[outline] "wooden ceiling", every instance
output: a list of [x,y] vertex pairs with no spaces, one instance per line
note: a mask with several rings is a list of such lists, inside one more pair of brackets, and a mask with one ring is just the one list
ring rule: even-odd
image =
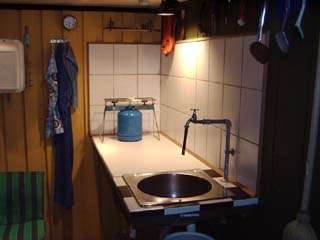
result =
[[45,5],[43,4],[50,5],[63,5],[84,6],[100,6],[121,7],[156,7],[160,4],[161,0],[146,0],[140,2],[148,2],[148,5],[143,5],[139,3],[139,0],[0,0],[0,4],[38,4]]

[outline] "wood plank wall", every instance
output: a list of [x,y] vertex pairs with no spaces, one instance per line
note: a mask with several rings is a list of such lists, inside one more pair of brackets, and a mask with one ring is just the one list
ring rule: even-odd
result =
[[[137,26],[149,19],[154,19],[156,28],[161,29],[161,19],[152,14],[140,13],[100,12],[51,11],[27,10],[0,10],[0,38],[22,39],[25,27],[29,27],[30,31],[31,43],[28,51],[28,65],[27,88],[22,94],[0,95],[0,171],[23,171],[40,170],[46,172],[45,199],[45,210],[47,234],[47,239],[67,240],[74,239],[101,239],[100,215],[94,153],[88,130],[88,91],[87,46],[88,42],[147,43],[160,42],[160,33],[154,32],[148,32],[140,33],[102,30],[104,26],[111,16],[116,25]],[[78,88],[79,105],[72,117],[74,140],[74,162],[73,179],[75,194],[75,207],[71,210],[66,210],[52,203],[54,174],[54,154],[51,140],[46,140],[44,136],[44,124],[47,112],[47,85],[43,77],[46,70],[51,50],[49,39],[61,37],[68,39],[76,55],[79,67]],[[72,15],[77,17],[78,23],[77,28],[71,31],[65,30],[61,24],[64,15]]]

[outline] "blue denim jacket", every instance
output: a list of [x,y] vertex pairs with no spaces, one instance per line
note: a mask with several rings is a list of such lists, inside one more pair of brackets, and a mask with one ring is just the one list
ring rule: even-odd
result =
[[77,82],[78,68],[75,56],[73,51],[71,47],[67,44],[65,44],[63,48],[63,63],[67,72],[68,77],[70,82],[71,82],[71,88],[72,92],[70,98],[70,102],[72,106],[72,107],[76,108],[78,104],[77,93]]
[[49,100],[48,107],[48,115],[46,121],[46,126],[45,131],[47,139],[55,134],[60,134],[64,132],[64,130],[60,115],[57,104],[58,100],[58,83],[57,74],[58,72],[56,64],[55,55],[55,49],[53,49],[52,52],[48,67],[47,72],[45,75],[45,78],[48,83]]

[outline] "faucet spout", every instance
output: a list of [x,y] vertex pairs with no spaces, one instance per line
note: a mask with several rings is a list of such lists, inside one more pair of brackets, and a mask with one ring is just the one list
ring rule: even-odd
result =
[[185,128],[184,131],[184,136],[182,148],[182,155],[185,155],[186,144],[187,142],[188,131],[191,120],[192,121],[191,117],[186,123],[184,127]]
[[182,155],[185,155],[186,146],[187,142],[188,131],[190,124],[190,123],[207,125],[212,124],[224,124],[226,127],[226,134],[225,155],[224,176],[225,181],[228,181],[229,169],[229,159],[230,155],[234,155],[235,154],[235,150],[230,147],[231,129],[231,125],[232,127],[231,121],[228,119],[204,119],[198,120],[197,115],[196,113],[197,109],[192,109],[193,111],[192,117],[188,119],[184,127],[185,128],[184,132],[184,136],[182,148]]

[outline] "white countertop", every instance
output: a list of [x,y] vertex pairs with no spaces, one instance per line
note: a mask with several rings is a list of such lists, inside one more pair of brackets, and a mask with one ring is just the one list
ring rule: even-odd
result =
[[116,136],[105,136],[103,143],[99,136],[93,136],[93,141],[101,157],[109,171],[113,177],[120,176],[127,174],[154,172],[174,171],[196,169],[203,169],[201,170],[209,169],[209,167],[188,153],[184,157],[181,153],[181,148],[165,137],[161,134],[161,140],[157,140],[153,135],[144,135],[142,141],[136,142],[122,142],[117,140]]

